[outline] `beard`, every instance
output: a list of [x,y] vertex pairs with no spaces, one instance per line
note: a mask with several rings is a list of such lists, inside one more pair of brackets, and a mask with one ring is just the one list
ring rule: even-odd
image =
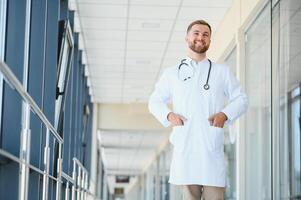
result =
[[196,53],[201,54],[206,52],[209,48],[209,44],[206,45],[203,41],[202,44],[204,45],[196,45],[194,42],[189,44],[189,48]]

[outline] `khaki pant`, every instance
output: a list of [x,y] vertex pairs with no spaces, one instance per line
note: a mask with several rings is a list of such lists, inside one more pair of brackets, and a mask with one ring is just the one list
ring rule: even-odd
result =
[[224,200],[224,196],[225,188],[221,187],[206,186],[196,185],[184,185],[183,188],[183,200]]

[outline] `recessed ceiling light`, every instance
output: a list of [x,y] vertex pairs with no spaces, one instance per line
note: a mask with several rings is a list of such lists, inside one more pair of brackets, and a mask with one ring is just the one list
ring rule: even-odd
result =
[[146,65],[147,64],[151,64],[151,61],[149,60],[136,60],[137,65],[138,64],[142,64]]
[[142,28],[148,28],[146,29],[150,28],[151,29],[156,28],[160,28],[160,23],[153,23],[149,22],[146,22],[142,23]]

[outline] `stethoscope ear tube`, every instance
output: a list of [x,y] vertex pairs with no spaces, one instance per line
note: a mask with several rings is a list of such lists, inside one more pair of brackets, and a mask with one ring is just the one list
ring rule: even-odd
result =
[[[181,76],[179,75],[182,65],[188,66],[189,68],[189,66],[186,62],[185,64],[186,59],[182,59],[180,65],[178,67],[178,78]],[[189,77],[183,79],[183,81],[186,81],[191,78],[191,76],[187,76]]]
[[[209,68],[207,76],[206,84],[202,87],[206,90],[209,90],[210,88],[209,81],[210,75],[212,64],[211,60],[209,59],[208,58],[209,64]],[[180,65],[178,67],[178,77],[180,80],[180,75],[179,75],[181,68],[183,65],[188,66],[189,66],[186,62],[185,64],[186,59],[182,59]],[[187,77],[181,80],[186,81],[187,81],[187,80],[192,78],[192,76],[189,76]]]

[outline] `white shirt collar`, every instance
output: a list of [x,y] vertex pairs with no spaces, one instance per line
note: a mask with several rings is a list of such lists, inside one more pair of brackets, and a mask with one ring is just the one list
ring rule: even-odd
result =
[[187,63],[191,65],[196,66],[201,64],[207,61],[208,59],[206,56],[203,60],[199,61],[196,61],[192,59],[188,56],[185,58]]

